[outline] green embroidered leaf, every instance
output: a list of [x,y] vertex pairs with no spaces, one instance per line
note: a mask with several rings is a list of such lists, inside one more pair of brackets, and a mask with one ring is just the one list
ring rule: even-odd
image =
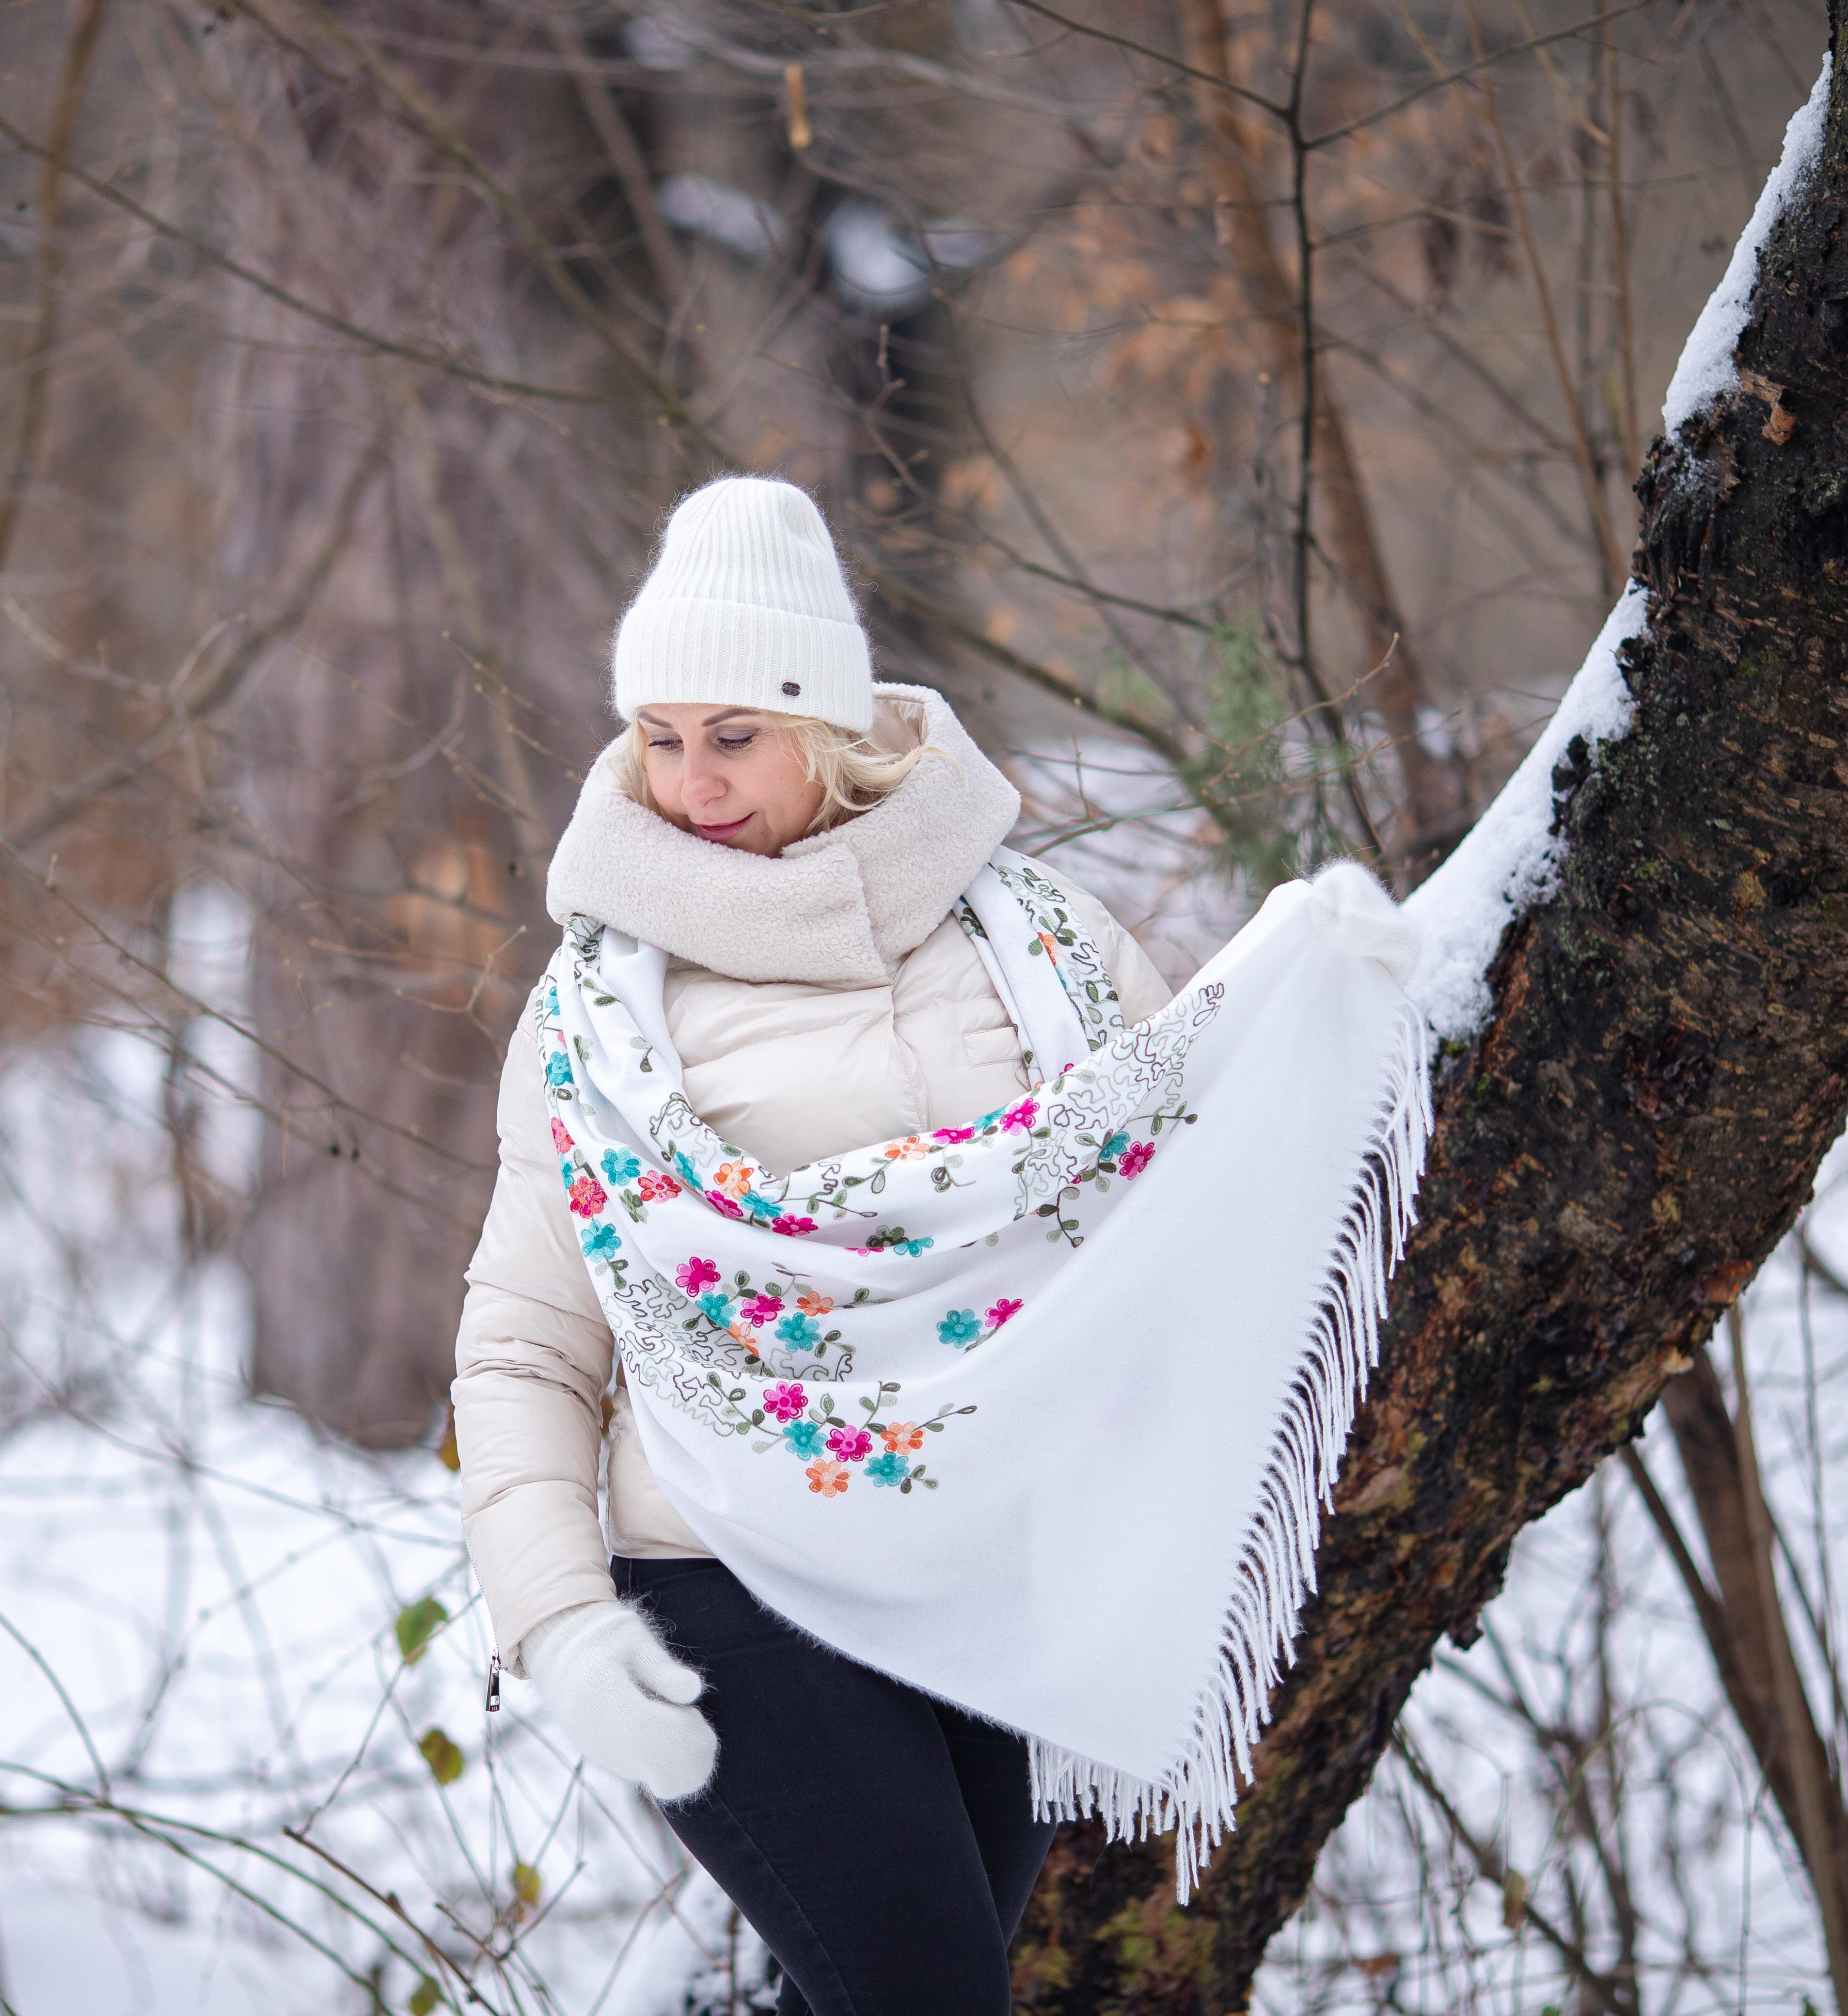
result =
[[405,1665],[415,1665],[422,1656],[431,1636],[449,1619],[446,1608],[433,1596],[427,1596],[400,1610],[394,1623],[395,1636]]

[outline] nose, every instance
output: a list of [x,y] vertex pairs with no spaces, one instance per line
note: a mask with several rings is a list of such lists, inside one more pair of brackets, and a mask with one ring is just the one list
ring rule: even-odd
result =
[[729,784],[708,751],[701,747],[689,747],[686,752],[682,782],[682,796],[691,808],[706,811],[718,805],[727,794]]

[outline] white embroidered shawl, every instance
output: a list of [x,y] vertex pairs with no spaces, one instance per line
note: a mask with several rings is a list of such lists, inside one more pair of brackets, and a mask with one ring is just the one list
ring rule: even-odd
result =
[[1066,1817],[1098,1811],[1116,1833],[1180,1827],[1176,1880],[1183,1900],[1227,1827],[1313,1573],[1318,1501],[1327,1499],[1375,1345],[1387,1277],[1409,1224],[1429,1119],[1422,1022],[1401,991],[1417,942],[1388,896],[1352,865],[1284,887],[1165,1010],[1126,1031],[1099,954],[1029,862],[1001,849],[957,906],[1027,1050],[1032,1089],[997,1112],[786,1172],[768,1172],[718,1139],[688,1107],[661,1007],[665,954],[579,916],[571,922],[535,1009],[556,1147],[587,1265],[618,1341],[647,1460],[667,1497],[701,1539],[764,1604],[841,1652],[1028,1736],[1039,1810]]

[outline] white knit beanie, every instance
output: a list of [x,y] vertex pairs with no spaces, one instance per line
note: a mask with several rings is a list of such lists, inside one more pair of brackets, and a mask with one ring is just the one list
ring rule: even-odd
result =
[[813,717],[862,734],[873,724],[874,702],[870,654],[827,527],[816,505],[800,488],[779,481],[744,476],[718,479],[684,499],[670,518],[658,560],[618,625],[611,650],[614,707],[626,721],[649,704],[704,703]]

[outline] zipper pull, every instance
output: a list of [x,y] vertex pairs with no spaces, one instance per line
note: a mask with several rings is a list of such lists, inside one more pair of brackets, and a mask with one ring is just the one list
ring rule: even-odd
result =
[[501,1662],[497,1651],[491,1653],[485,1705],[488,1713],[499,1712],[500,1707]]

